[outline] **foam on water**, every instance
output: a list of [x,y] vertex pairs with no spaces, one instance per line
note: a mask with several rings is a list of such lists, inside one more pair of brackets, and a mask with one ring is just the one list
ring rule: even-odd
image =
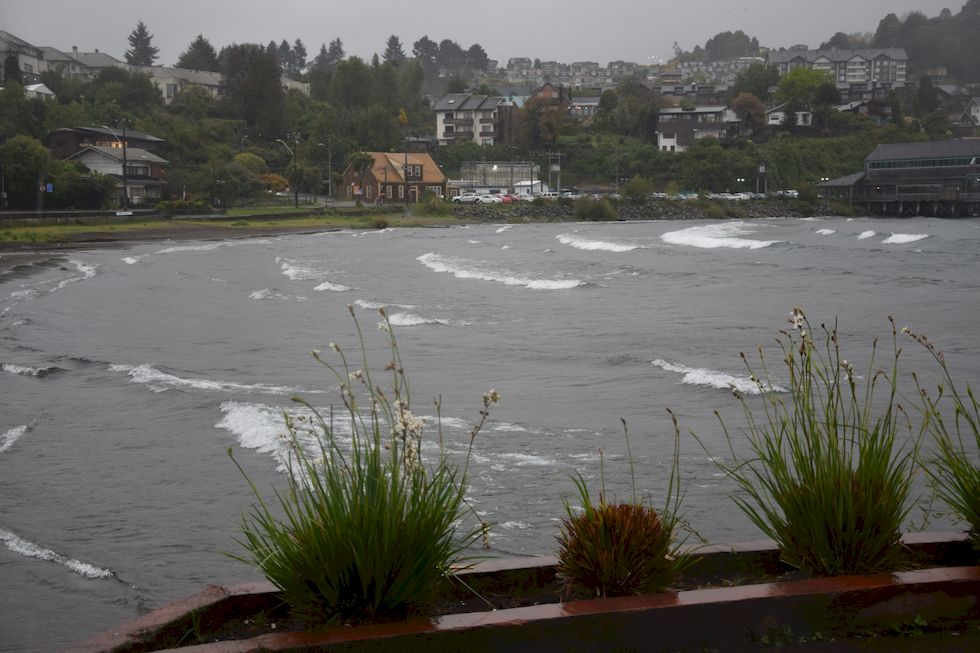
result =
[[90,579],[109,578],[116,576],[111,570],[102,568],[77,560],[68,558],[41,546],[23,539],[10,531],[0,528],[0,541],[4,542],[8,549],[14,553],[27,557],[57,563],[74,573]]
[[300,302],[307,301],[307,297],[286,294],[272,289],[268,288],[252,292],[249,296],[250,299],[260,301],[264,300],[295,301]]
[[872,230],[867,230],[859,234],[857,238],[861,240],[867,239],[875,236],[876,232]]
[[563,244],[577,249],[589,251],[605,251],[619,253],[631,251],[643,248],[639,245],[623,244],[604,241],[583,239],[567,234],[556,235],[557,240]]
[[[692,385],[729,390],[733,388],[745,394],[762,394],[763,388],[757,382],[746,376],[737,376],[718,371],[702,368],[695,368],[671,363],[657,358],[651,364],[666,371],[683,374],[682,383]],[[774,385],[771,390],[777,392],[785,392],[785,389]]]
[[836,233],[836,231],[832,229],[828,229],[824,228],[825,229],[819,229],[815,232],[820,235],[831,235],[835,233]]
[[13,374],[23,376],[44,377],[53,372],[61,371],[61,368],[53,367],[36,368],[7,363],[3,363],[0,367],[3,371]]
[[512,227],[512,225],[504,225],[506,226],[499,227],[496,231],[495,233],[503,233],[510,230]]
[[488,269],[473,261],[465,259],[443,256],[430,252],[416,259],[435,272],[445,272],[453,274],[457,279],[472,279],[497,282],[506,285],[522,286],[534,290],[565,290],[584,285],[583,281],[572,279],[537,279],[521,276],[505,271],[496,271]]
[[147,364],[143,364],[135,366],[116,364],[109,364],[109,371],[124,373],[131,377],[131,382],[145,385],[154,392],[164,392],[171,389],[239,393],[260,393],[278,395],[301,393],[305,394],[318,392],[294,387],[278,386],[262,384],[244,384],[232,382],[198,378],[183,378],[164,372]]
[[29,431],[30,431],[33,425],[22,425],[11,429],[0,435],[0,453],[3,453],[11,448],[17,440],[18,440]]
[[287,258],[277,257],[276,262],[280,264],[280,268],[285,276],[291,280],[296,281],[323,281],[333,273],[327,270],[318,269],[308,264],[301,263]]
[[128,256],[120,259],[128,265],[133,265],[138,263],[143,257],[141,256]]
[[881,242],[884,244],[906,244],[918,241],[929,237],[929,234],[924,233],[916,234],[893,233],[893,234],[886,238]]
[[661,238],[665,243],[707,249],[727,248],[738,249],[757,249],[764,248],[782,241],[774,240],[755,240],[740,237],[754,233],[745,222],[741,221],[696,226],[663,234]]
[[337,292],[344,292],[352,290],[350,287],[339,284],[334,283],[326,281],[313,288],[317,292],[322,292],[326,291]]
[[246,246],[256,244],[268,244],[273,241],[266,239],[244,239],[242,240],[229,240],[197,245],[191,245],[175,246],[163,249],[156,252],[153,254],[163,255],[186,252],[212,251],[221,248]]
[[415,308],[415,305],[390,303],[374,302],[358,299],[353,302],[355,306],[362,309],[369,310],[377,310],[383,308],[389,309],[392,308],[398,308],[407,310],[411,310]]
[[416,313],[408,312],[390,314],[388,319],[392,325],[402,327],[416,326],[430,324],[436,324],[446,326],[451,324],[446,320],[427,318],[421,316]]
[[94,277],[97,271],[97,266],[89,265],[81,261],[72,259],[68,262],[75,266],[76,270],[83,276],[75,276],[61,280],[51,292],[62,289],[71,284]]
[[15,291],[10,294],[10,298],[19,301],[23,301],[36,298],[40,295],[36,289],[24,289],[26,290]]

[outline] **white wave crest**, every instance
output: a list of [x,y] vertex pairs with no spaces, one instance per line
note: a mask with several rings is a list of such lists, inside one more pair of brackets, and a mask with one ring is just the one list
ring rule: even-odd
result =
[[743,220],[735,222],[696,226],[663,234],[661,238],[665,243],[708,249],[726,248],[739,249],[759,249],[782,241],[774,240],[755,240],[740,237],[754,233]]
[[295,301],[300,302],[307,301],[306,297],[291,295],[267,288],[253,292],[249,295],[249,299],[261,301],[264,300]]
[[551,466],[556,464],[556,459],[538,455],[519,453],[503,453],[497,457],[508,461],[509,465],[518,467],[533,466]]
[[290,259],[279,257],[275,261],[280,264],[280,268],[284,275],[291,280],[298,281],[324,281],[331,273],[330,271],[318,269],[308,264],[304,264]]
[[56,371],[60,368],[47,367],[43,368],[37,368],[7,363],[3,363],[0,367],[4,371],[13,374],[24,376],[43,377],[54,371]]
[[[661,359],[655,359],[651,364],[666,371],[683,374],[682,383],[691,385],[704,386],[719,389],[729,389],[733,388],[744,394],[762,394],[764,387],[747,376],[736,376],[713,370],[702,368],[694,368],[670,363]],[[785,392],[786,390],[778,386],[772,386],[771,391],[778,392]]]
[[449,272],[459,279],[472,279],[497,282],[506,285],[524,286],[529,289],[538,290],[565,290],[584,285],[583,281],[572,279],[536,279],[520,276],[507,272],[499,272],[482,268],[478,263],[464,259],[443,256],[429,252],[416,259],[435,272]]
[[277,395],[293,394],[298,392],[307,393],[312,392],[300,388],[259,384],[244,384],[233,382],[196,378],[183,378],[163,372],[147,364],[135,366],[115,364],[110,364],[109,371],[124,373],[131,377],[131,382],[145,385],[154,392],[164,392],[171,389],[184,390],[194,390],[224,392],[250,393],[254,392]]
[[512,227],[512,225],[505,225],[503,226],[498,228],[495,233],[503,233],[510,230]]
[[174,246],[155,252],[155,254],[169,254],[185,252],[211,251],[225,247],[237,247],[255,244],[268,244],[273,242],[267,239],[244,239],[240,240],[223,241],[198,245],[192,245]]
[[383,308],[389,309],[392,308],[398,308],[407,310],[411,310],[415,308],[415,305],[374,302],[359,299],[354,301],[354,305],[361,309],[370,310],[377,310]]
[[141,256],[128,256],[120,259],[127,264],[132,265],[137,264],[141,260]]
[[115,574],[110,570],[98,567],[78,560],[67,558],[55,552],[23,539],[10,531],[0,528],[0,541],[3,541],[10,551],[28,557],[57,563],[74,573],[90,579],[113,577]]
[[836,233],[836,231],[832,229],[828,229],[824,228],[823,229],[819,229],[815,232],[820,235],[831,235],[835,233]]
[[393,326],[406,327],[430,324],[436,324],[444,326],[451,324],[445,320],[426,318],[415,313],[409,312],[402,312],[389,315],[389,321]]
[[15,300],[22,301],[32,299],[37,297],[40,295],[36,289],[26,289],[19,291],[15,291],[10,294],[10,298]]
[[51,292],[62,289],[71,284],[94,277],[97,271],[97,266],[87,264],[77,260],[72,259],[68,261],[70,262],[82,276],[70,277],[59,282],[56,287],[51,290]]
[[872,230],[867,230],[859,234],[857,238],[861,240],[867,239],[872,237],[876,235],[876,232]]
[[28,432],[31,428],[31,425],[22,425],[13,428],[0,435],[0,453],[3,453],[11,448],[15,442]]
[[349,287],[341,284],[337,284],[327,281],[325,281],[314,288],[315,291],[320,292],[326,291],[337,292],[344,292],[349,291],[352,289]]
[[881,242],[884,244],[906,244],[918,241],[929,237],[929,234],[924,233],[916,234],[893,233],[893,234],[886,238]]
[[561,234],[555,237],[561,243],[577,249],[589,251],[606,251],[618,253],[631,251],[643,248],[638,245],[625,244],[596,240],[589,240],[580,238],[567,234]]

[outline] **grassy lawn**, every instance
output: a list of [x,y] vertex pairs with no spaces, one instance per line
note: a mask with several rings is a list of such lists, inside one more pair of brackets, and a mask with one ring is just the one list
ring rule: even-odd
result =
[[[453,216],[421,217],[396,213],[349,217],[335,214],[319,216],[308,215],[309,209],[301,209],[295,218],[264,219],[260,218],[241,218],[237,220],[153,220],[64,225],[29,225],[14,227],[0,227],[0,242],[24,242],[46,244],[84,239],[99,240],[100,235],[126,238],[138,240],[142,237],[151,238],[163,231],[167,232],[167,237],[193,239],[197,233],[210,232],[209,237],[213,237],[215,228],[226,232],[230,236],[234,236],[236,230],[267,229],[271,232],[281,229],[285,231],[307,228],[311,230],[326,229],[374,229],[388,227],[444,226],[463,223]],[[282,207],[269,207],[264,213],[279,214],[283,212]],[[248,215],[254,216],[258,210],[249,208]],[[235,217],[235,213],[229,211],[230,217]]]

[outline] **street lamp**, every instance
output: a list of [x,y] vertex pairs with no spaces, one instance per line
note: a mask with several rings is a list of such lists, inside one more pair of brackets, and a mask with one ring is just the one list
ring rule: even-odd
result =
[[[298,164],[295,149],[291,148],[283,139],[276,139],[289,153],[293,159],[293,178],[294,200],[294,207],[298,209]],[[294,148],[298,148],[298,133],[292,133]]]
[[122,120],[122,140],[117,136],[114,130],[106,125],[103,125],[104,128],[109,130],[117,141],[121,143],[123,152],[122,169],[123,197],[123,209],[128,208],[129,204],[128,190],[127,161],[126,125],[126,121]]

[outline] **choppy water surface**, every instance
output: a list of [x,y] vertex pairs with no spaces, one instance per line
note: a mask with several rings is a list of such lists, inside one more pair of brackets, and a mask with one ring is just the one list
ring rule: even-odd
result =
[[[738,353],[767,345],[777,392],[784,379],[772,341],[792,306],[803,306],[814,321],[839,319],[845,352],[861,369],[873,337],[889,335],[887,316],[925,332],[946,351],[958,377],[980,379],[978,331],[980,224],[977,220],[823,218],[730,222],[669,222],[503,226],[350,232],[219,242],[154,243],[119,249],[74,252],[53,263],[0,276],[0,640],[0,651],[54,650],[211,584],[256,579],[258,573],[228,558],[241,514],[251,501],[247,486],[225,453],[229,447],[262,489],[282,482],[282,413],[296,392],[324,408],[337,400],[335,382],[308,354],[335,341],[351,353],[358,347],[346,305],[353,305],[378,366],[386,363],[376,308],[388,306],[411,381],[415,412],[434,416],[433,397],[441,397],[444,430],[451,450],[462,451],[482,393],[496,387],[504,399],[476,444],[470,500],[495,526],[491,542],[500,556],[553,553],[557,523],[575,471],[597,484],[602,449],[608,495],[627,496],[630,486],[620,417],[629,423],[639,490],[660,504],[673,438],[667,407],[704,440],[711,454],[722,458],[727,450],[713,410],[718,409],[737,430],[742,414],[728,387],[752,388]],[[686,519],[712,542],[758,538],[758,534],[727,498],[732,488],[692,437],[682,438]],[[908,342],[905,366],[932,370],[923,354]]]

